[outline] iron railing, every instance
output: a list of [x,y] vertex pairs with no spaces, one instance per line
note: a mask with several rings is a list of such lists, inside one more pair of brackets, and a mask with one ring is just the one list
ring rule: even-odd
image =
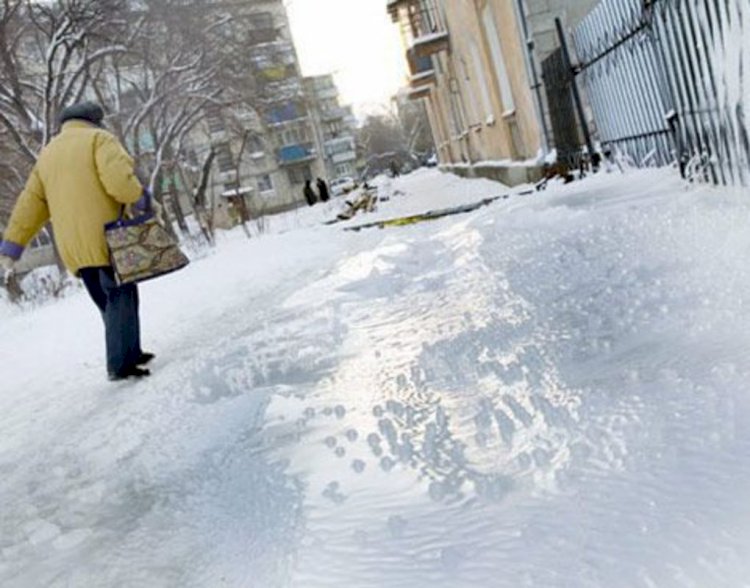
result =
[[579,62],[575,72],[581,80],[594,116],[597,139],[630,156],[637,165],[661,165],[678,160],[684,173],[699,173],[706,179],[719,184],[747,184],[750,177],[750,142],[747,137],[750,108],[750,7],[747,0],[603,0],[572,33]]

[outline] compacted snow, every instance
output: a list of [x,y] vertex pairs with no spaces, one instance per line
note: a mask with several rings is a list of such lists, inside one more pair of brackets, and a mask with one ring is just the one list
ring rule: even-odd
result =
[[100,318],[82,292],[33,310],[0,305],[0,584],[4,587],[235,587],[239,588],[710,587],[750,587],[750,209],[746,193],[685,185],[669,170],[608,174],[527,196],[514,195],[475,212],[406,227],[349,232],[342,227],[517,192],[491,182],[463,180],[434,171],[420,171],[379,187],[392,197],[374,214],[327,227],[318,221],[335,216],[340,201],[272,220],[270,234],[249,241],[236,231],[182,272],[142,286],[144,340],[159,355],[151,379],[114,385],[105,381]]

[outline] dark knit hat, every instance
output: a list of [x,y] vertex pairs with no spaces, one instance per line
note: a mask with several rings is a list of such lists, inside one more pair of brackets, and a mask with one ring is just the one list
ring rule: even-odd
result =
[[85,121],[97,126],[101,126],[104,118],[104,112],[101,106],[92,102],[83,102],[65,108],[60,115],[60,125],[71,120],[78,120]]

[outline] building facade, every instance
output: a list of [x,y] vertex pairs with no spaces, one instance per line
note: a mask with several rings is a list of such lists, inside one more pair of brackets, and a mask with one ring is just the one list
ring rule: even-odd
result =
[[303,189],[306,181],[326,176],[326,167],[318,138],[319,132],[307,98],[283,0],[256,0],[252,2],[213,2],[209,8],[231,23],[241,49],[240,64],[248,78],[248,100],[237,105],[221,106],[209,110],[204,127],[197,132],[193,141],[199,156],[211,147],[217,156],[211,184],[218,226],[230,226],[242,216],[243,209],[254,216],[292,209],[304,203]]
[[304,81],[306,95],[318,138],[319,146],[319,152],[323,154],[326,170],[326,178],[330,181],[343,177],[355,176],[356,171],[356,162],[357,158],[355,136],[354,132],[356,123],[351,107],[341,106],[339,94],[332,75],[324,75],[307,77]]
[[590,0],[388,0],[387,9],[392,18],[401,28],[410,75],[409,84],[411,99],[425,101],[440,163],[443,168],[461,173],[489,176],[511,185],[536,179],[541,174],[541,163],[555,144],[549,129],[549,109],[546,93],[542,86],[542,60],[558,47],[555,19],[585,14],[597,1]]

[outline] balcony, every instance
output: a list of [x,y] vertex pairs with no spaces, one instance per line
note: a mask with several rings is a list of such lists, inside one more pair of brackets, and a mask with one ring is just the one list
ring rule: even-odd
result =
[[402,10],[407,10],[412,5],[417,6],[420,2],[417,0],[387,0],[387,10],[389,14],[392,18],[394,22],[398,22],[400,14],[398,13]]
[[403,36],[407,41],[408,45],[417,57],[427,57],[449,49],[449,34],[439,4],[434,0],[389,0],[387,9],[393,20],[401,24]]
[[270,80],[266,82],[262,89],[263,95],[288,101],[291,100],[300,99],[304,97],[303,87],[298,76],[294,76],[276,80]]
[[262,73],[268,70],[275,70],[279,71],[291,69],[296,73],[296,60],[293,47],[288,41],[276,41],[254,45],[249,48],[250,58],[256,71]]
[[314,90],[316,98],[321,99],[334,99],[338,98],[339,94],[338,90],[336,86],[327,86],[323,87],[319,87]]
[[422,57],[427,57],[449,49],[449,37],[447,31],[438,31],[416,38],[413,42],[413,48],[417,56]]
[[429,97],[429,96],[433,88],[429,85],[424,85],[412,89],[409,91],[407,96],[409,100],[415,101],[420,99]]
[[295,100],[291,100],[274,105],[267,110],[265,114],[265,119],[267,124],[273,126],[279,125],[306,118],[308,114],[305,107],[302,103]]
[[331,121],[345,118],[350,115],[350,110],[346,108],[339,107],[327,110],[321,112],[321,119],[324,121]]
[[355,160],[357,156],[356,154],[354,138],[351,135],[331,140],[325,142],[324,147],[327,158],[334,164],[338,164]]
[[430,70],[410,77],[409,84],[410,88],[414,90],[425,87],[429,87],[436,82],[436,74],[434,70]]
[[285,81],[299,77],[296,64],[256,64],[255,67],[261,81],[268,83]]
[[347,151],[336,153],[330,156],[331,161],[334,165],[337,164],[353,161],[357,158],[356,152],[352,150],[353,151]]
[[294,165],[315,159],[316,155],[313,144],[311,143],[288,145],[278,150],[277,154],[279,165],[286,166]]

